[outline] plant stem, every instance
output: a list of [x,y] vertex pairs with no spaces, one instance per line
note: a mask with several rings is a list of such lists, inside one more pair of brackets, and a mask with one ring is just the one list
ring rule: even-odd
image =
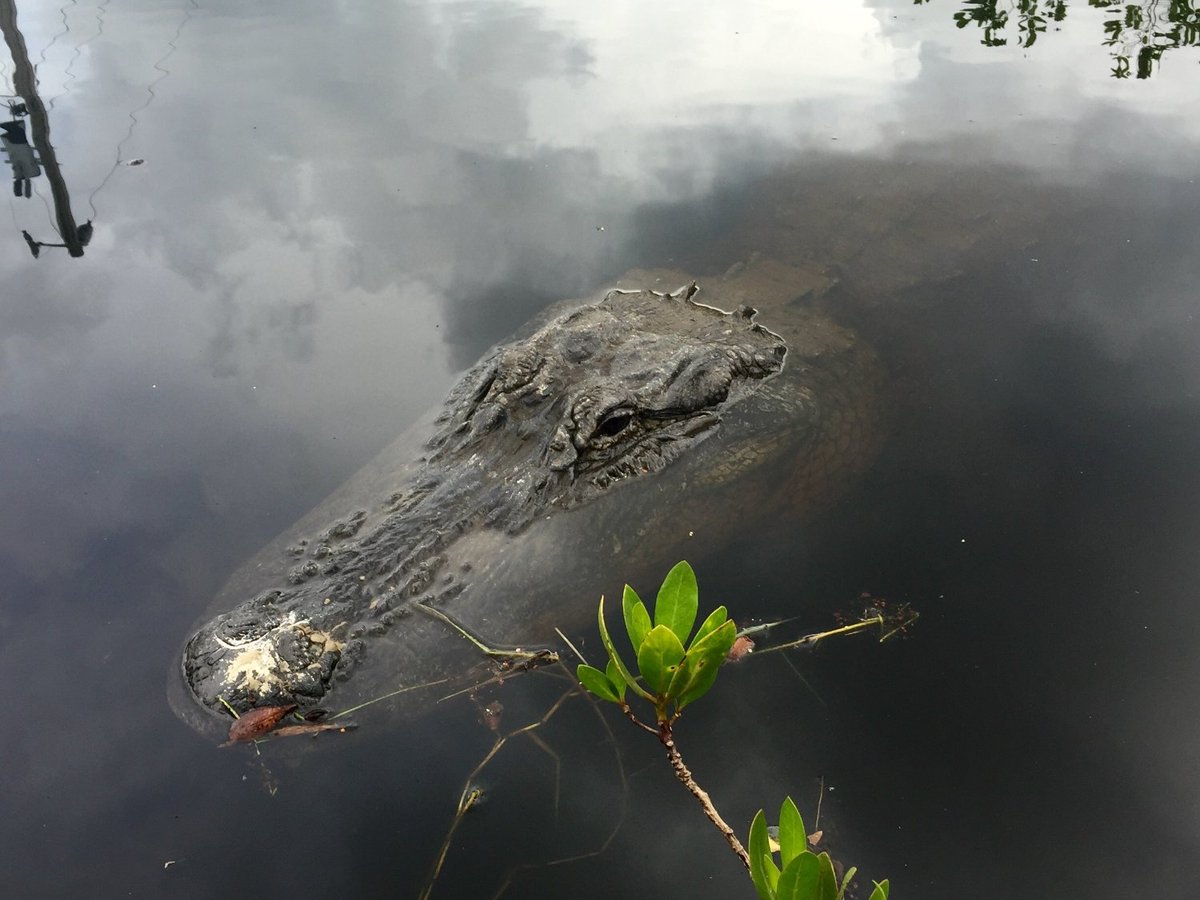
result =
[[657,736],[658,732],[655,728],[638,719],[636,715],[627,702],[622,702],[621,707],[622,711],[633,724],[646,731]]
[[746,868],[750,870],[750,860],[746,850],[731,827],[725,822],[713,804],[709,795],[696,782],[682,758],[674,741],[671,724],[667,721],[659,724],[658,735],[659,739],[667,751],[668,759],[677,777],[684,785],[699,801],[709,819],[723,835],[730,846]]
[[[886,620],[881,616],[874,616],[834,629],[804,636],[793,641],[768,647],[756,652],[760,655],[771,652],[795,648],[812,646],[824,639],[835,636],[853,633],[876,625],[883,626]],[[885,638],[891,636],[890,632]]]

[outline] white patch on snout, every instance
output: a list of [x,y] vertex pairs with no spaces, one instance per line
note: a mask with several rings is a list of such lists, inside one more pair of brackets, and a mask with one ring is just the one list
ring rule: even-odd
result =
[[[220,680],[226,691],[243,690],[260,694],[276,688],[287,689],[283,678],[293,670],[291,664],[280,655],[279,648],[286,640],[303,638],[313,645],[318,657],[327,652],[339,652],[344,646],[344,642],[336,640],[330,633],[313,628],[309,620],[299,619],[293,610],[276,626],[260,637],[229,642],[217,637],[216,642],[235,653],[225,666]],[[319,667],[319,661],[313,661],[309,667]]]

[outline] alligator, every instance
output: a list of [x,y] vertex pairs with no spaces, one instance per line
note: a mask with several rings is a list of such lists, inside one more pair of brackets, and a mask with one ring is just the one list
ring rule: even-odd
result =
[[184,645],[172,699],[178,714],[205,731],[230,709],[358,701],[386,690],[446,680],[447,673],[469,671],[478,655],[458,629],[512,645],[544,642],[557,625],[572,627],[594,614],[598,582],[649,566],[661,571],[685,553],[694,557],[727,538],[727,530],[782,514],[838,484],[838,475],[863,466],[874,445],[878,373],[873,354],[852,332],[834,323],[813,300],[827,286],[802,271],[760,262],[701,288],[677,272],[634,272],[598,301],[544,316],[516,338],[491,350],[457,382],[440,408],[238,571],[214,601],[219,613],[199,627]]

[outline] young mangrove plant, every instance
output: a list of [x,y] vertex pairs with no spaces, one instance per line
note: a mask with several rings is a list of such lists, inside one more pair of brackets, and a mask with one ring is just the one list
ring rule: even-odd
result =
[[[787,797],[781,806],[776,841],[772,842],[763,810],[759,810],[752,822],[749,839],[750,873],[760,900],[843,900],[857,870],[850,866],[839,881],[833,861],[827,852],[816,854],[809,850],[807,834],[803,820],[791,797]],[[890,885],[887,879],[875,883],[869,900],[888,900]],[[778,853],[779,863],[774,862]]]
[[[697,579],[690,565],[684,560],[670,570],[657,593],[653,618],[635,590],[626,584],[622,598],[623,619],[635,659],[634,667],[625,663],[606,625],[603,596],[599,602],[598,627],[608,658],[604,670],[582,663],[577,667],[577,677],[586,690],[602,700],[617,704],[631,722],[659,738],[678,780],[694,795],[709,818],[747,869],[762,900],[842,900],[855,870],[851,869],[839,883],[829,854],[809,852],[803,822],[790,797],[781,808],[777,846],[772,848],[763,811],[758,812],[751,827],[748,851],[688,769],[676,744],[673,727],[683,710],[710,690],[739,633],[725,606],[716,607],[693,632],[699,608]],[[627,699],[630,694],[654,709],[653,725],[639,717]],[[870,900],[888,900],[889,883],[876,883]]]

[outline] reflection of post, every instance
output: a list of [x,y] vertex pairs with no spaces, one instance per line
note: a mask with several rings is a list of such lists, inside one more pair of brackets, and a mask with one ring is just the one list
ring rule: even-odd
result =
[[84,252],[70,206],[70,197],[49,138],[49,123],[46,110],[36,91],[36,81],[23,38],[17,26],[15,0],[0,0],[0,26],[14,63],[14,87],[27,106],[31,126],[33,142],[51,187],[59,230],[70,255],[74,257],[82,256]]

